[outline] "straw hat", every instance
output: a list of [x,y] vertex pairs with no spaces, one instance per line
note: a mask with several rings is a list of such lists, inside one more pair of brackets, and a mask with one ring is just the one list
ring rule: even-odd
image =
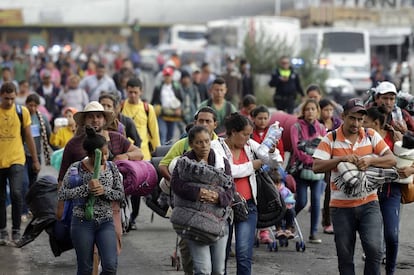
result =
[[94,112],[102,112],[104,116],[106,121],[106,125],[108,125],[112,123],[115,117],[114,113],[110,111],[105,111],[103,107],[99,102],[95,101],[92,101],[86,105],[83,111],[78,111],[78,112],[74,114],[74,119],[79,127],[84,125],[85,116],[87,113]]

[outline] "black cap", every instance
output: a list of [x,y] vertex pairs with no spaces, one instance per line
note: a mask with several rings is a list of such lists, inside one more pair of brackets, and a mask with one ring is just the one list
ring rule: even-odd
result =
[[359,98],[352,98],[347,101],[343,107],[344,111],[344,112],[357,113],[362,113],[367,114],[367,111],[364,104],[363,100]]

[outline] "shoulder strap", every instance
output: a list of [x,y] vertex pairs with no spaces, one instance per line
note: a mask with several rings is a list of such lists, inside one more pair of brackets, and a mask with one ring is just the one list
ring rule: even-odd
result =
[[20,124],[21,134],[22,140],[24,143],[24,132],[23,117],[22,106],[18,104],[15,104],[16,112],[19,118]]
[[332,132],[333,142],[337,141],[336,140],[337,134],[336,130],[333,130]]
[[211,107],[213,103],[212,99],[210,99],[212,98],[208,99],[207,103],[208,104],[206,105]]
[[188,138],[186,138],[184,142],[184,149],[183,153],[188,151],[189,147],[189,145]]
[[148,134],[150,137],[151,138],[152,136],[149,125],[149,107],[148,102],[144,101],[143,102],[144,108],[147,118],[147,128]]
[[299,123],[297,122],[294,124],[298,131],[298,135],[300,141],[301,140],[303,139],[301,128]]
[[232,111],[232,110],[231,106],[232,107],[230,102],[226,101],[226,113],[225,117],[226,117],[230,115]]

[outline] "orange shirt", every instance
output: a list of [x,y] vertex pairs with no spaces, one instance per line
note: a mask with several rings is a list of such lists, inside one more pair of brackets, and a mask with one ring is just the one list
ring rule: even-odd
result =
[[[362,126],[359,130],[359,135],[357,140],[354,145],[347,139],[344,137],[342,126],[336,130],[337,136],[334,142],[332,132],[328,133],[322,140],[315,151],[313,157],[318,159],[327,160],[331,158],[338,158],[347,155],[355,154],[360,157],[367,156],[382,156],[389,148],[383,139],[375,130],[368,128],[367,132],[370,137],[366,137],[366,133]],[[366,196],[349,197],[337,188],[333,180],[340,175],[336,167],[331,172],[330,184],[331,190],[331,194],[330,207],[342,207],[340,208],[356,207],[378,199],[376,190],[373,191]]]
[[[235,190],[247,200],[252,199],[252,193],[249,181],[249,177],[245,177],[241,178],[235,178],[234,180],[235,186]],[[237,165],[242,164],[243,164],[250,161],[249,160],[246,153],[243,148],[240,153],[239,157],[240,158],[236,159],[233,154],[233,163]]]

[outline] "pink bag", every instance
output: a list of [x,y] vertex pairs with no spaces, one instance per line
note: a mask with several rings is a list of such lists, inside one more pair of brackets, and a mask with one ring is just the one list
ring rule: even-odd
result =
[[154,166],[150,162],[146,161],[117,160],[115,162],[120,172],[123,176],[123,180],[124,190],[126,195],[131,195],[146,196],[150,194],[158,184],[158,178],[156,170]]

